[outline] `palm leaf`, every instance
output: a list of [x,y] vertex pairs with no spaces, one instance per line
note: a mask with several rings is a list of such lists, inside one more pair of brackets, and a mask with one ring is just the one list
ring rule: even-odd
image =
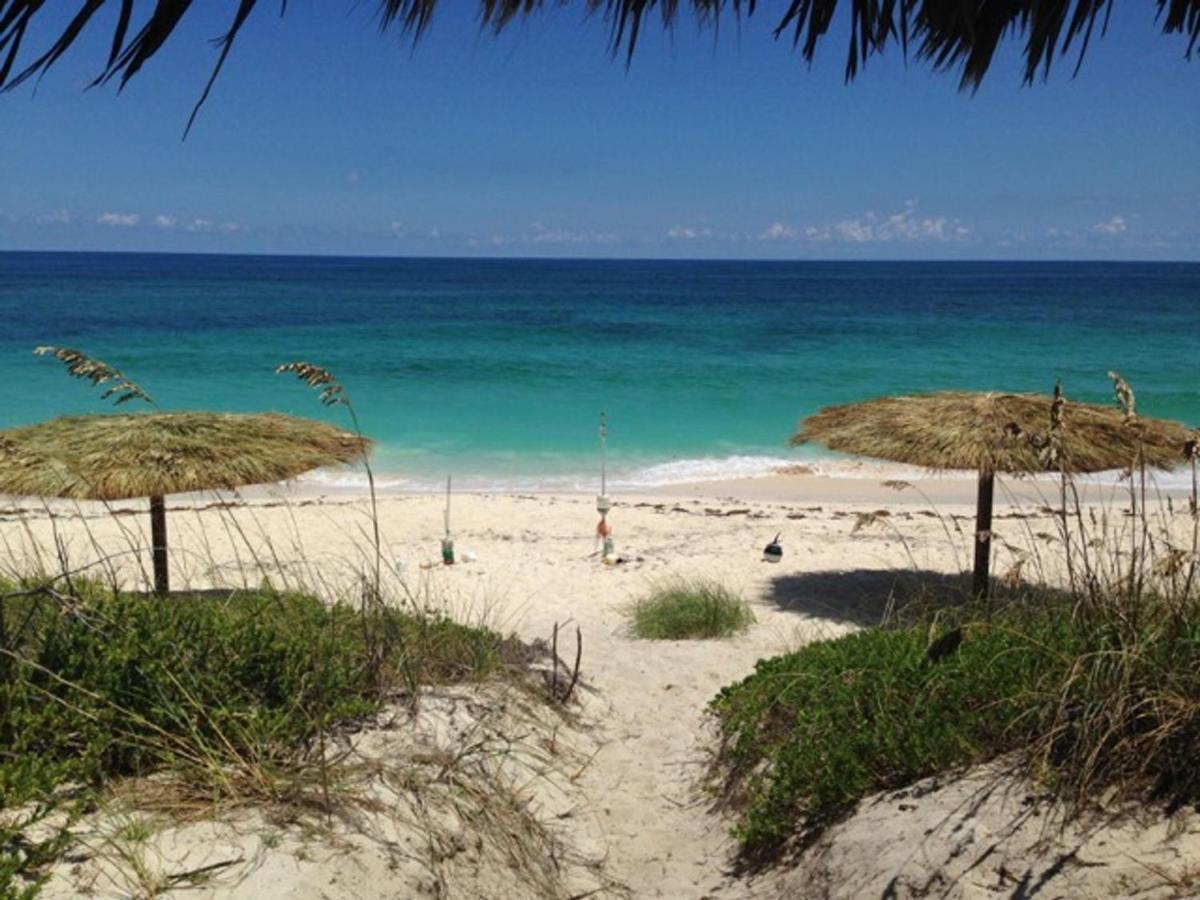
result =
[[[907,57],[910,42],[916,42],[918,57],[940,72],[958,71],[962,89],[977,89],[988,70],[1003,39],[1023,39],[1026,83],[1048,75],[1054,61],[1077,51],[1076,72],[1097,29],[1105,32],[1113,0],[840,0],[789,0],[774,28],[776,37],[789,35],[806,60],[812,60],[841,6],[850,19],[850,37],[845,69],[846,79],[853,80],[870,57],[897,42]],[[50,5],[43,0],[0,0],[0,90],[10,90],[54,66],[101,9],[118,8],[108,59],[93,84],[117,80],[122,88],[160,51],[193,7],[193,0],[156,0],[131,36],[134,0],[87,0],[47,48],[19,69],[16,65],[27,30]],[[751,16],[757,8],[755,0],[575,0],[608,22],[612,52],[631,60],[645,21],[657,14],[666,28],[673,25],[685,5],[701,24],[715,23],[723,16]],[[378,21],[381,32],[396,28],[418,40],[430,26],[438,0],[378,0]],[[1156,16],[1164,33],[1187,35],[1186,57],[1190,59],[1200,39],[1200,0],[1156,0]],[[497,32],[548,5],[545,0],[479,0],[478,12],[482,28]],[[216,40],[219,56],[187,123],[189,130],[210,92],[240,31],[261,0],[239,0],[226,33]],[[281,0],[280,11],[286,13],[286,0]]]

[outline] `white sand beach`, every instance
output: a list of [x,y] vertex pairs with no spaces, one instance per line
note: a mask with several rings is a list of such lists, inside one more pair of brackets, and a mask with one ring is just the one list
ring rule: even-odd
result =
[[[378,500],[386,563],[414,596],[527,639],[548,639],[558,622],[570,657],[576,625],[583,637],[581,704],[571,721],[510,728],[541,748],[538,778],[525,778],[527,800],[579,862],[566,882],[580,886],[574,896],[703,897],[1008,896],[1014,883],[1043,883],[1044,896],[1108,896],[1121,877],[1152,890],[1142,896],[1176,896],[1161,870],[1183,878],[1200,846],[1200,826],[1184,816],[1170,841],[1147,842],[1105,825],[1084,835],[1032,834],[1029,823],[1006,830],[1004,791],[962,812],[969,786],[924,793],[919,818],[900,796],[869,803],[815,850],[811,867],[747,878],[732,873],[731,821],[701,788],[712,744],[705,706],[722,687],[749,674],[757,661],[812,641],[879,623],[904,581],[952,579],[968,564],[974,482],[939,478],[900,490],[868,481],[778,477],[675,488],[655,496],[617,495],[610,517],[620,564],[604,565],[595,554],[596,499],[589,495],[455,495],[452,528],[460,564],[440,565],[444,497],[433,495],[385,495]],[[350,592],[370,556],[370,500],[360,495],[318,495],[303,487],[256,490],[245,499],[169,497],[168,514],[176,587],[255,585],[264,574],[288,586]],[[397,897],[425,888],[437,896],[541,896],[494,871],[501,858],[481,850],[437,886],[420,866],[404,868],[388,850],[399,838],[356,835],[334,854],[325,838],[294,833],[269,847],[243,810],[231,823],[166,826],[154,848],[162,871],[182,871],[211,863],[217,828],[222,858],[240,860],[189,897]],[[147,541],[144,506],[120,503],[115,518],[99,506],[42,508],[26,504],[0,509],[0,525],[12,565],[33,564],[33,544],[53,548],[76,570],[104,556],[126,578],[138,578],[129,540]],[[746,596],[758,620],[745,635],[718,641],[641,641],[628,634],[622,610],[656,580],[676,574],[713,576]],[[1023,482],[998,489],[996,575],[1014,562],[1014,549],[1034,545],[1054,526],[1037,484]],[[70,896],[85,884],[98,896],[123,896],[90,860],[58,872],[47,896]],[[417,728],[361,737],[376,755]],[[1092,861],[1091,850],[1115,834],[1121,860]],[[785,551],[782,563],[765,563],[760,550],[778,534]],[[956,814],[964,821],[938,832],[934,824]],[[435,732],[449,720],[426,711]]]

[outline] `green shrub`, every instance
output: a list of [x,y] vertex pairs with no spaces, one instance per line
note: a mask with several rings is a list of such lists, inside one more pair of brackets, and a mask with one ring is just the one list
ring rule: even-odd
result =
[[649,595],[634,602],[627,611],[632,633],[639,638],[677,640],[727,637],[746,630],[756,619],[744,599],[717,581],[699,578],[671,580],[656,586]]
[[1190,762],[1200,733],[1200,616],[1170,625],[1171,613],[1148,602],[1138,623],[1107,627],[1074,615],[1069,604],[1040,597],[969,622],[958,650],[936,663],[926,659],[932,636],[950,631],[924,624],[889,630],[871,630],[809,645],[796,652],[758,663],[753,675],[722,690],[710,705],[719,723],[721,742],[716,769],[724,792],[742,811],[737,833],[748,856],[772,856],[790,841],[812,837],[870,793],[905,786],[922,778],[1013,752],[1023,753],[1030,773],[1044,777],[1065,798],[1084,798],[1101,786],[1166,786],[1183,797],[1200,797],[1200,777]]
[[343,605],[327,606],[309,596],[264,591],[162,598],[113,593],[85,584],[69,595],[0,588],[0,635],[6,639],[0,665],[0,806],[11,806],[42,795],[64,780],[94,785],[112,776],[141,774],[168,766],[218,790],[230,767],[278,768],[302,755],[318,734],[373,713],[384,689],[481,677],[501,667],[505,645],[497,634],[434,616],[419,616],[386,608],[367,613]]

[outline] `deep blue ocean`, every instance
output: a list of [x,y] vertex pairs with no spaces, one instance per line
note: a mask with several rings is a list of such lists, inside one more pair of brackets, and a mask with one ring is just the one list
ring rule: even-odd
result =
[[796,420],[820,407],[890,393],[957,388],[1049,391],[1060,378],[1071,399],[1112,402],[1106,370],[1118,369],[1137,390],[1139,411],[1200,425],[1200,264],[580,261],[259,257],[115,254],[0,253],[0,428],[70,413],[103,410],[96,389],[66,377],[60,363],[31,354],[40,343],[77,347],[118,367],[148,390],[162,407],[285,412],[344,421],[344,410],[322,408],[309,388],[272,372],[279,363],[306,359],[332,370],[347,388],[366,432],[377,440],[376,466],[389,483],[420,488],[452,474],[463,487],[590,487],[597,477],[597,415],[608,413],[610,468],[617,486],[648,486],[681,480],[763,472],[785,460],[808,461],[821,451],[786,447]]

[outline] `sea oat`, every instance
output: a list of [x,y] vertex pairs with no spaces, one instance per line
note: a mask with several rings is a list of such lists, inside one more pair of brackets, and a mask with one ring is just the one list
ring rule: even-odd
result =
[[1049,412],[1049,425],[1047,434],[1038,436],[1036,440],[1031,439],[1031,444],[1037,452],[1040,463],[1048,470],[1061,469],[1064,458],[1063,449],[1064,444],[1065,404],[1061,381],[1056,381]]
[[1127,422],[1133,422],[1136,418],[1136,398],[1133,390],[1127,381],[1122,378],[1120,374],[1114,371],[1108,371],[1108,377],[1113,380],[1115,393],[1122,408]]
[[276,374],[293,373],[303,382],[314,389],[320,389],[318,399],[323,405],[330,406],[341,404],[348,405],[348,401],[343,388],[329,371],[317,365],[301,361],[289,363],[278,366],[275,370]]
[[1187,564],[1193,560],[1193,554],[1185,549],[1168,546],[1165,552],[1155,563],[1154,567],[1155,573],[1163,577],[1170,578],[1183,571]]
[[1002,576],[1000,580],[1002,584],[1010,589],[1015,590],[1020,587],[1022,580],[1022,571],[1026,561],[1024,558],[1017,558],[1013,564]]
[[139,399],[154,405],[153,399],[137,384],[128,378],[117,369],[76,349],[50,346],[41,346],[34,349],[34,354],[39,356],[52,355],[65,365],[70,376],[90,381],[95,387],[112,381],[114,383],[101,395],[101,399],[106,400],[115,395],[114,405],[120,405],[132,399]]

